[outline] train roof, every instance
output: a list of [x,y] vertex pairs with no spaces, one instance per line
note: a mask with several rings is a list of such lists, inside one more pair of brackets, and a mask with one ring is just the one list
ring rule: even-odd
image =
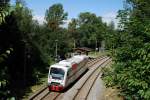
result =
[[85,55],[76,55],[74,56],[70,59],[77,63],[79,63],[86,58],[88,57]]
[[82,55],[75,55],[77,56],[73,56],[72,58],[65,60],[60,61],[59,64],[66,64],[70,66],[75,63],[79,63],[88,56]]
[[84,59],[88,57],[85,55],[75,55],[77,56],[73,56],[73,57],[66,60],[63,60],[58,63],[51,65],[51,67],[61,68],[66,69],[71,68],[73,64],[77,63],[75,64],[77,64],[84,60]]
[[66,66],[71,67],[74,62],[71,62],[67,60],[63,60],[59,62],[59,64],[63,65],[67,65],[65,66],[68,67]]

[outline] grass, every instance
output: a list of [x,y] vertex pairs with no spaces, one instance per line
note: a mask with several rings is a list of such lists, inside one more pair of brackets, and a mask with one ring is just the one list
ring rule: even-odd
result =
[[[49,67],[45,68],[47,69],[46,73],[41,73],[40,72],[39,77],[36,83],[25,90],[25,94],[22,99],[24,100],[28,100],[29,95],[30,96],[40,89],[42,89],[40,88],[46,85],[47,85],[48,73]],[[55,62],[56,61],[50,60],[50,65],[54,64]]]
[[45,74],[43,74],[36,83],[32,86],[25,90],[25,94],[22,99],[23,100],[28,100],[28,97],[32,95],[33,93],[34,95],[34,92],[38,91],[42,86],[47,85],[47,73]]
[[[106,89],[104,93],[104,96],[105,100],[124,100],[123,97],[119,96],[120,92],[120,90],[115,87],[106,87]],[[107,66],[102,69],[102,73],[104,73],[104,75],[107,68],[107,72],[108,71],[112,70],[112,64],[114,63],[112,60],[112,62],[107,65]],[[104,80],[104,82],[105,82],[105,81]]]
[[32,93],[33,92],[37,92],[35,91],[39,90],[40,87],[47,84],[47,75],[43,76],[45,77],[40,78],[40,81],[36,84],[33,86],[31,86]]
[[106,88],[104,95],[105,100],[124,100],[123,97],[118,96],[119,92],[119,90],[117,88],[113,87],[108,87],[110,88]]

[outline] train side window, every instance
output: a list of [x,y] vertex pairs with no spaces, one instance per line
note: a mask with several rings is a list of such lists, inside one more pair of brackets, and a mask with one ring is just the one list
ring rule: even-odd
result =
[[67,73],[67,76],[70,76],[71,69],[69,69]]
[[69,76],[69,72],[67,72],[67,76]]

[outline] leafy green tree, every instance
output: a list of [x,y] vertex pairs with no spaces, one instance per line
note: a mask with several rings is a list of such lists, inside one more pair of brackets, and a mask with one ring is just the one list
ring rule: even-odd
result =
[[61,25],[63,25],[65,20],[67,19],[67,15],[69,15],[65,12],[64,11],[62,4],[56,4],[52,5],[48,10],[46,10],[45,18],[47,26],[53,30],[57,30],[60,26]]
[[69,40],[69,36],[66,29],[65,29],[61,26],[64,25],[65,20],[67,20],[67,13],[65,12],[64,11],[62,4],[56,4],[52,5],[48,10],[46,10],[45,18],[46,22],[45,24],[47,28],[47,30],[46,34],[43,34],[43,37],[47,37],[45,43],[46,41],[47,46],[44,47],[48,49],[49,55],[56,56],[56,43],[58,47],[57,48],[58,55],[60,55],[63,59],[65,55],[65,54],[68,50],[70,51],[68,43],[70,42],[68,42]]
[[68,27],[68,31],[71,37],[73,37],[75,39],[79,38],[78,37],[77,33],[78,21],[78,20],[74,18],[70,20],[72,21],[70,23],[69,21]]
[[[37,76],[35,72],[39,71],[43,71],[45,68],[43,62],[41,61],[42,57],[39,56],[41,56],[41,52],[39,48],[39,46],[36,40],[37,36],[40,37],[34,32],[36,32],[38,28],[38,24],[36,22],[32,21],[32,15],[30,10],[26,7],[22,5],[23,6],[19,6],[19,2],[17,2],[17,4],[14,9],[10,14],[5,17],[5,23],[2,23],[0,26],[0,32],[1,30],[0,39],[0,54],[2,54],[6,55],[6,57],[1,56],[0,58],[3,58],[4,60],[2,63],[2,69],[3,75],[7,83],[7,89],[8,87],[11,94],[12,95],[17,95],[20,99],[20,96],[24,93],[19,91],[26,88],[26,86],[33,84],[35,81],[36,76]],[[8,50],[8,49],[12,48],[13,52],[12,50],[10,54],[8,54],[4,52]],[[33,25],[35,25],[35,28],[32,28]],[[8,97],[7,93],[6,96],[7,97]],[[4,74],[5,72],[5,76]]]
[[6,22],[5,19],[8,15],[9,13],[9,0],[0,0],[0,36],[1,34],[0,39],[0,99],[4,99],[9,98],[11,97],[9,93],[8,95],[8,91],[11,89],[8,88],[9,82],[8,68],[7,61],[9,57],[12,53],[13,52],[13,48],[6,47],[3,45],[1,44],[6,42],[2,41],[3,35],[5,32],[1,29],[1,25],[5,23]]
[[126,5],[124,10],[120,10],[118,16],[120,20],[120,37],[118,43],[120,44],[115,51],[115,59],[114,69],[110,75],[109,73],[106,79],[110,79],[111,76],[113,86],[114,85],[118,85],[121,89],[122,91],[122,95],[124,95],[126,99],[131,100],[149,100],[150,98],[150,82],[148,81],[150,77],[149,69],[150,63],[149,65],[150,59],[149,55],[150,41],[149,36],[150,32],[149,28],[150,24],[150,13],[149,15],[150,7],[150,1],[146,0],[126,0]]
[[[104,39],[103,36],[104,35],[106,31],[105,30],[106,26],[105,25],[102,21],[101,17],[97,17],[95,14],[87,12],[83,13],[80,13],[79,18],[79,29],[81,36],[81,45],[83,46],[92,47],[90,48],[95,48],[96,45],[99,46],[100,46],[101,41]],[[96,43],[97,40],[97,44]]]
[[114,49],[119,46],[119,42],[118,44],[120,37],[121,39],[120,34],[115,28],[115,25],[113,21],[111,21],[108,25],[106,29],[106,34],[105,32],[104,37],[106,48],[107,49],[109,50],[110,48],[111,50]]
[[9,11],[9,1],[11,0],[0,0],[0,24],[4,22],[5,22],[5,17],[8,15]]
[[80,33],[78,29],[79,27],[78,19],[73,18],[72,20],[71,18],[71,22],[69,22],[68,26],[68,30],[69,36],[71,40],[70,43],[71,47],[74,47],[72,48],[80,46],[79,45],[80,37]]

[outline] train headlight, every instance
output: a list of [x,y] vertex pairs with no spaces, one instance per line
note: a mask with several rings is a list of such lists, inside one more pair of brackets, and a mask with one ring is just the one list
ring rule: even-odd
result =
[[48,82],[51,82],[52,78],[52,76],[49,76]]
[[60,84],[61,82],[61,84],[62,86],[64,81],[62,80],[61,80]]

